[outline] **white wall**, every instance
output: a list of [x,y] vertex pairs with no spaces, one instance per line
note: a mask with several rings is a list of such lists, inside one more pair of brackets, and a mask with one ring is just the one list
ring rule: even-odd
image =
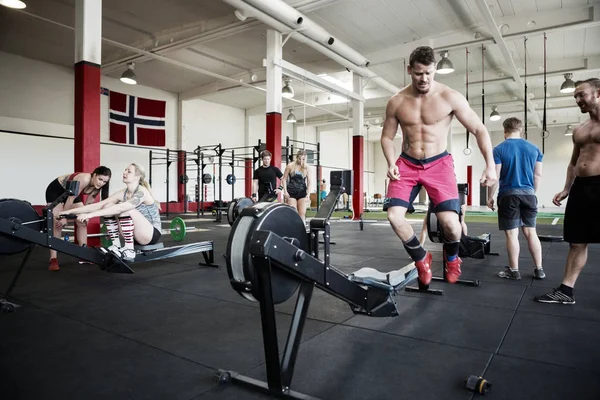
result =
[[[554,207],[552,200],[555,194],[562,190],[566,177],[566,169],[573,149],[572,138],[564,135],[566,127],[549,127],[550,136],[545,140],[543,166],[543,175],[537,194],[539,207]],[[465,134],[453,134],[453,141],[452,152],[455,159],[455,171],[459,182],[466,182],[466,165],[473,165],[473,192],[472,205],[479,205],[479,182],[485,166],[483,159],[473,135],[469,138],[469,147],[473,150],[470,156],[463,155],[465,144]],[[542,139],[539,128],[529,126],[528,131],[528,141],[542,149]],[[504,141],[503,131],[491,131],[492,146],[494,147]]]
[[[45,203],[44,192],[47,185],[57,176],[73,172],[74,160],[73,122],[74,104],[74,75],[72,69],[65,68],[7,53],[0,52],[0,139],[2,143],[0,150],[0,179],[6,182],[13,181],[15,168],[28,179],[28,185],[5,185],[0,193],[0,198],[9,197],[23,199],[37,205]],[[101,96],[101,163],[112,169],[114,178],[111,187],[115,189],[121,187],[120,180],[121,173],[129,163],[135,162],[148,169],[149,165],[148,149],[109,145],[108,122],[108,96]],[[154,99],[165,100],[167,104],[166,124],[167,146],[174,149],[177,142],[177,95],[163,91],[139,85],[131,86],[123,84],[119,81],[103,76],[101,83],[103,87],[120,92]],[[153,169],[153,188],[158,200],[166,201],[166,171]],[[170,170],[172,200],[175,200],[177,171],[175,163]],[[12,134],[5,131],[22,132],[45,136],[59,136],[67,139]]]
[[[214,147],[220,143],[223,149],[245,146],[245,110],[197,99],[182,102],[182,148],[191,153],[199,146],[209,146]],[[222,156],[221,179],[221,199],[228,202],[233,198],[245,196],[244,178],[245,174],[244,161],[240,159],[245,154],[252,154],[252,149],[236,149],[233,154],[236,159],[233,171],[231,165],[231,151],[227,150]],[[205,157],[204,161],[207,165],[203,172],[211,174],[215,177],[215,182],[205,186],[205,201],[212,201],[219,198],[219,191],[218,187],[219,175],[218,157],[215,151],[207,149],[203,151]],[[193,197],[196,180],[196,164],[190,161],[188,165],[188,176],[190,180],[188,184],[188,194]],[[233,187],[226,183],[226,176],[233,173],[236,177],[236,183]],[[212,155],[213,163],[208,162]]]

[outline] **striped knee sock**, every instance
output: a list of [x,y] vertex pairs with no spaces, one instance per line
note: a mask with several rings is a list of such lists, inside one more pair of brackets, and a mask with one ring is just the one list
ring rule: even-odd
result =
[[121,247],[118,224],[117,220],[113,217],[105,217],[104,219],[104,223],[106,227],[107,231],[108,234],[114,246]]
[[129,216],[119,218],[119,223],[121,227],[121,231],[124,238],[125,244],[125,248],[134,249],[134,225],[132,220],[130,216]]

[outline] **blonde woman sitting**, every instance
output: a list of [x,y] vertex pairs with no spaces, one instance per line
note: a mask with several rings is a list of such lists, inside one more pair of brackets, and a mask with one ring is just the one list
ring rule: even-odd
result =
[[284,201],[289,205],[296,208],[303,222],[305,221],[306,210],[309,204],[308,189],[310,186],[310,178],[309,169],[306,163],[306,151],[302,149],[297,152],[295,161],[287,165],[282,178],[283,186]]
[[[126,188],[114,193],[101,202],[63,212],[62,214],[78,214],[77,220],[82,223],[86,223],[90,218],[99,217],[104,217],[104,222],[109,236],[113,244],[107,249],[127,261],[133,261],[135,258],[134,241],[141,245],[156,244],[162,235],[159,204],[154,197],[150,187],[145,178],[145,170],[136,164],[132,163],[123,171],[123,182]],[[119,228],[123,236],[125,246],[121,247]]]

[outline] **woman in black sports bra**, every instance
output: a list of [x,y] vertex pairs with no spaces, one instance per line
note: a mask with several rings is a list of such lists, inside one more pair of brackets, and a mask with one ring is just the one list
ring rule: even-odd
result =
[[[63,212],[77,208],[95,202],[100,194],[101,199],[107,198],[109,193],[109,183],[111,176],[111,170],[103,166],[99,166],[91,173],[78,173],[66,174],[58,177],[47,186],[45,194],[47,205],[53,202],[65,192],[65,186],[67,181],[79,181],[79,192],[74,196],[70,196],[64,201],[55,206],[52,212],[56,216]],[[82,246],[87,244],[87,227],[85,224],[77,223],[77,228],[76,238],[79,245]],[[58,271],[59,267],[57,259],[57,252],[54,250],[50,250],[50,258],[48,270],[53,271]],[[61,237],[63,227],[68,223],[65,218],[56,221],[53,231],[54,237]]]
[[308,195],[308,191],[311,183],[310,178],[309,168],[306,164],[306,151],[302,149],[297,152],[295,161],[287,165],[282,178],[283,186],[284,199],[287,204],[297,209],[298,212],[304,223],[305,221],[306,210],[310,203]]

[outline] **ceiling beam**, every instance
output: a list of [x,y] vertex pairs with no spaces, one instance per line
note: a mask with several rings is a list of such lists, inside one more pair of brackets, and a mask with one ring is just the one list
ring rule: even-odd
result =
[[[262,25],[261,21],[248,19],[249,20],[236,22],[180,39],[164,45],[155,47],[148,50],[153,53],[163,55],[176,50],[187,48],[192,46],[226,38],[235,35],[243,33]],[[153,58],[137,54],[121,58],[110,62],[102,66],[103,73],[108,74],[123,67],[121,66],[133,61],[139,64],[152,59]],[[341,0],[310,0],[304,2],[296,7],[300,11],[308,13],[331,5]],[[170,36],[175,34],[173,31],[166,33]],[[182,30],[190,30],[188,28]]]
[[[571,7],[558,10],[538,12],[525,18],[521,17],[504,18],[498,22],[518,27],[535,17],[537,25],[536,29],[526,29],[507,34],[502,37],[506,40],[511,40],[526,36],[533,36],[537,34],[549,33],[557,30],[582,29],[600,25],[600,17],[597,6],[587,6],[583,7]],[[370,66],[380,65],[407,59],[412,51],[418,46],[427,45],[438,51],[459,49],[496,43],[493,35],[483,36],[483,27],[472,27],[466,30],[449,34],[435,39],[421,39],[397,45],[365,55],[370,61]],[[475,32],[481,33],[482,37],[477,39],[473,39]],[[484,0],[476,0],[477,5],[486,4]]]
[[[529,109],[533,110],[534,106],[528,95],[523,94],[525,90],[525,86],[505,41],[504,40],[490,9],[485,1],[476,2],[477,6],[501,53],[505,61],[508,65],[509,72],[513,77],[520,91],[517,91],[519,97],[526,100]],[[541,128],[542,126],[542,122],[537,114],[538,113],[532,113],[533,119],[536,125]]]

